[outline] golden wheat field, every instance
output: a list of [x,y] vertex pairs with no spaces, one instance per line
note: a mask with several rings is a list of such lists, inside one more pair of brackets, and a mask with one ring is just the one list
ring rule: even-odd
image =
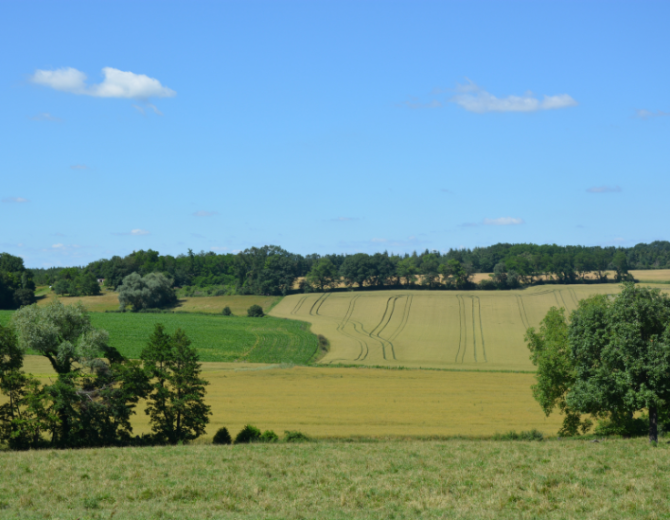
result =
[[[286,430],[299,430],[312,437],[391,436],[487,436],[513,429],[519,431],[535,428],[553,436],[559,428],[560,418],[556,415],[545,418],[538,404],[533,400],[530,388],[534,381],[533,374],[440,371],[428,370],[390,370],[362,368],[316,367],[288,367],[234,363],[203,363],[203,376],[208,382],[206,401],[212,408],[213,415],[205,437],[210,439],[219,427],[226,426],[234,436],[244,425],[250,423],[264,430],[271,429],[281,435]],[[47,382],[54,374],[48,361],[43,357],[27,356],[24,369]],[[141,411],[132,422],[136,433],[150,432],[146,416]]]
[[[287,296],[270,312],[274,316],[312,322],[312,331],[329,338],[331,349],[319,362],[329,364],[355,364],[373,366],[395,366],[449,368],[474,370],[533,370],[524,338],[526,328],[537,326],[552,306],[565,307],[569,312],[576,308],[578,301],[592,294],[613,294],[619,291],[616,284],[539,286],[517,291],[386,291],[319,293]],[[666,293],[670,288],[660,285]]]

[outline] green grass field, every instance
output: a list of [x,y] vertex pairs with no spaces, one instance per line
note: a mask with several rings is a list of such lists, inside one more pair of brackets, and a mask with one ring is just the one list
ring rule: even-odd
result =
[[294,445],[287,444],[220,447],[201,445],[169,447],[84,450],[13,452],[0,454],[0,517],[4,519],[111,519],[119,520],[166,519],[397,519],[631,519],[670,519],[670,449],[666,443],[654,448],[642,440],[609,440],[597,444],[582,440],[531,442],[479,441],[384,441],[363,443],[323,442]]
[[[313,332],[327,337],[331,345],[330,352],[319,362],[331,364],[348,364],[469,369],[473,370],[534,370],[524,340],[526,328],[538,325],[550,307],[555,306],[573,310],[580,300],[592,294],[616,294],[620,286],[613,284],[600,285],[540,286],[514,291],[375,291],[303,294],[285,297],[271,312],[273,316],[310,321]],[[667,285],[658,285],[664,292],[670,291]]]
[[[114,313],[90,313],[92,324],[109,332],[111,345],[116,347],[124,356],[137,359],[156,323],[162,323],[170,333],[181,327],[190,338],[200,354],[201,361],[216,361],[225,362],[240,361],[260,363],[288,363],[305,364],[315,355],[317,348],[317,337],[310,332],[308,323],[271,317],[253,318],[187,313],[172,314]],[[0,311],[0,324],[7,324],[12,316],[12,311]]]

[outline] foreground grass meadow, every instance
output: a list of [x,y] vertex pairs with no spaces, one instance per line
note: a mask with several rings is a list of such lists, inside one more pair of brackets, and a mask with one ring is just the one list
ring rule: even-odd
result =
[[325,441],[301,444],[222,446],[200,445],[148,448],[15,452],[0,455],[0,516],[4,519],[198,519],[215,518],[238,519],[401,519],[417,518],[494,519],[670,519],[670,448],[666,443],[653,448],[641,440],[610,440],[597,443],[581,440],[532,442],[488,441],[425,441],[409,440],[350,443]]

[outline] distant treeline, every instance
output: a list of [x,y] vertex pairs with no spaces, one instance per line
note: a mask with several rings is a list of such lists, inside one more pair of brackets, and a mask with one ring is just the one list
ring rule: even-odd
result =
[[[375,288],[404,286],[431,289],[506,289],[540,283],[582,283],[608,281],[607,271],[615,271],[614,281],[629,279],[628,269],[655,269],[670,268],[670,241],[657,241],[650,244],[639,244],[631,248],[567,246],[524,244],[499,244],[471,249],[452,249],[445,253],[427,250],[421,253],[395,255],[387,253],[365,254],[302,255],[291,253],[277,246],[254,247],[236,254],[195,253],[190,249],[186,255],[161,255],[154,250],[137,251],[125,257],[118,256],[93,262],[84,267],[70,268],[30,269],[35,282],[40,285],[53,285],[57,292],[82,295],[96,290],[92,279],[104,279],[105,286],[116,289],[127,275],[134,273],[142,275],[158,272],[168,275],[177,287],[215,287],[232,294],[280,295],[295,291],[329,290],[340,286]],[[473,273],[493,273],[492,277],[477,284],[472,283]],[[588,279],[588,273],[595,273],[595,279]]]

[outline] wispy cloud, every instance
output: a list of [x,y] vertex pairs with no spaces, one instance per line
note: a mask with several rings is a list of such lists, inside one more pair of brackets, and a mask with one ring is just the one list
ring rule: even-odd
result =
[[514,95],[499,98],[493,95],[466,78],[468,83],[458,85],[456,89],[457,93],[448,100],[458,105],[470,112],[478,113],[499,112],[532,112],[572,107],[578,104],[576,100],[567,94],[562,94],[550,96],[545,95],[541,100],[529,91],[520,96]]
[[28,199],[21,197],[6,197],[8,198],[3,198],[2,201],[4,203],[28,203],[29,201]]
[[586,191],[589,193],[599,194],[606,193],[618,193],[623,190],[618,186],[603,186],[590,187]]
[[659,111],[654,112],[643,109],[637,109],[634,117],[645,120],[656,117],[670,117],[670,112],[666,112],[658,110]]
[[150,234],[150,232],[146,230],[137,228],[139,229],[134,229],[129,232],[113,232],[112,235],[119,236],[145,236]]
[[511,225],[519,225],[524,224],[524,220],[519,218],[507,217],[499,217],[501,218],[492,219],[486,218],[482,221],[484,225],[504,226]]
[[[154,113],[160,116],[164,115],[156,106],[150,103],[145,103],[146,108],[149,108],[153,110]],[[133,103],[132,107],[136,109],[138,112],[144,116],[146,115],[146,111],[145,107],[140,106]]]
[[218,212],[214,211],[206,211],[200,210],[202,211],[197,211],[191,215],[198,217],[209,217],[213,216],[218,215]]
[[108,98],[124,98],[144,100],[157,97],[173,97],[177,95],[175,91],[162,85],[159,80],[145,75],[108,67],[102,69],[104,79],[101,83],[86,85],[87,74],[73,68],[69,67],[52,70],[36,70],[30,79],[33,83],[49,87],[59,91],[80,95]]
[[87,165],[83,164],[74,164],[76,165],[71,165],[70,168],[74,170],[86,170],[90,168]]
[[41,121],[58,122],[62,122],[62,119],[58,118],[47,112],[43,112],[43,113],[38,114],[35,116],[29,118],[30,120],[35,121]]
[[210,248],[211,251],[227,251],[230,249],[227,247],[219,247],[215,246]]

